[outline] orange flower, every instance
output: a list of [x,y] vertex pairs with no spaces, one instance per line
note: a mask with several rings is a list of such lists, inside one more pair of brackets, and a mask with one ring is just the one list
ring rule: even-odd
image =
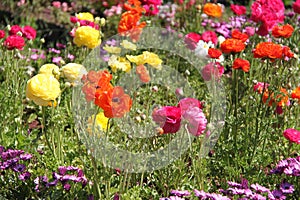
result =
[[214,58],[218,59],[222,54],[223,53],[219,50],[214,48],[209,48],[208,52],[208,56],[209,54],[210,58]]
[[281,45],[275,44],[271,42],[262,42],[257,45],[253,52],[254,54],[254,58],[269,58],[271,59],[282,58],[283,53],[283,49],[282,49]]
[[206,3],[203,8],[203,12],[207,15],[213,17],[217,17],[217,18],[222,16],[222,7],[217,4],[211,3]]
[[235,69],[241,69],[245,72],[249,72],[250,66],[250,62],[248,60],[240,59],[242,58],[238,58],[234,60],[232,68]]
[[268,102],[268,105],[271,106],[274,104],[272,103],[276,103],[276,105],[282,107],[286,105],[288,105],[289,101],[288,92],[287,93],[286,89],[282,88],[280,90],[280,94],[276,95],[275,99],[274,97],[274,93],[270,93],[272,94],[270,95],[268,90],[265,91],[263,95],[263,99],[262,99],[264,103]]
[[294,30],[293,26],[292,26],[288,24],[281,26],[274,26],[272,30],[272,35],[276,38],[282,37],[287,38],[291,37],[292,34]]
[[243,33],[236,29],[232,30],[232,38],[242,40],[240,41],[246,42],[249,37],[247,34]]
[[291,94],[291,98],[300,100],[300,87],[298,87],[294,89]]
[[123,87],[117,86],[109,90],[104,92],[99,100],[99,104],[98,104],[104,111],[104,113],[105,117],[112,118],[120,118],[124,116],[127,112],[129,112],[132,105],[132,101],[129,95],[124,93]]
[[232,38],[228,38],[230,39],[226,39],[221,45],[221,49],[223,53],[232,53],[230,52],[237,53],[243,51],[245,49],[245,45],[241,40]]
[[144,65],[140,65],[136,67],[136,72],[139,76],[140,80],[144,83],[148,83],[150,80],[151,79],[149,73],[147,69]]
[[139,39],[139,36],[142,30],[146,25],[146,22],[143,22],[139,24],[138,23],[140,19],[140,15],[139,13],[135,13],[133,14],[129,11],[124,13],[123,13],[120,21],[118,27],[118,33],[122,35],[129,35],[133,41],[134,39],[135,41]]
[[124,6],[123,6],[125,10],[129,11],[130,13],[135,14],[137,13],[141,15],[141,14],[146,12],[145,8],[141,7],[141,2],[137,0],[128,0],[128,4],[126,3],[124,3]]

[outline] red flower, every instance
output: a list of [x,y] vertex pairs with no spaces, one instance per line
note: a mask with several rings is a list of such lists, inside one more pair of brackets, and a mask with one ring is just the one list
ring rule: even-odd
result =
[[127,112],[129,112],[132,105],[132,101],[129,95],[124,93],[124,91],[122,87],[118,86],[115,87],[110,89],[111,90],[105,91],[103,92],[98,101],[97,105],[104,110],[104,115],[109,118],[120,118],[124,116]]
[[22,50],[25,45],[25,41],[24,41],[23,37],[16,35],[11,35],[6,38],[4,42],[4,46],[6,46],[8,50],[17,49]]
[[221,45],[221,48],[222,52],[227,53],[237,53],[243,51],[245,49],[245,45],[241,40],[232,38],[228,38],[230,39],[226,39]]
[[276,38],[282,37],[287,38],[291,37],[292,34],[294,30],[293,26],[292,26],[288,24],[281,26],[274,26],[272,30],[272,35]]
[[152,114],[153,121],[154,121],[159,124],[162,129],[163,129],[163,133],[175,133],[180,129],[181,119],[181,110],[179,107],[171,106],[164,106],[164,107],[157,109],[154,110]]
[[292,5],[294,12],[300,14],[300,0],[295,0],[297,1],[292,4]]
[[246,42],[248,40],[249,36],[245,33],[243,33],[236,29],[233,29],[232,32],[232,38],[242,40],[240,41]]
[[300,144],[300,131],[299,131],[295,129],[290,128],[286,129],[283,133],[284,137],[290,141],[290,142],[294,142],[295,143]]
[[30,26],[24,26],[21,31],[22,31],[23,37],[25,36],[28,40],[32,40],[36,38],[36,30]]
[[277,44],[275,44],[271,42],[260,42],[256,47],[253,52],[254,56],[254,58],[269,58],[271,59],[282,58],[283,52],[281,51],[283,51],[281,46]]
[[215,63],[212,62],[203,67],[203,69],[201,71],[202,76],[205,81],[210,81],[213,77],[216,80],[220,79],[220,78],[224,72],[224,67],[220,65],[221,64],[217,62]]
[[291,51],[289,47],[285,46],[282,48],[283,56],[285,58],[293,58],[294,57],[294,53]]
[[139,13],[133,14],[132,13],[128,11],[128,12],[123,13],[120,21],[118,27],[118,33],[122,35],[128,35],[130,36],[132,40],[136,41],[138,40],[143,28],[146,26],[146,22],[139,23],[140,18],[140,14]]
[[238,15],[242,15],[246,13],[246,7],[244,6],[231,4],[230,7],[233,12],[237,15],[240,16]]
[[214,48],[209,48],[208,53],[208,54],[210,57],[211,58],[218,59],[222,54],[223,53],[219,50]]
[[200,39],[201,41],[201,35],[193,32],[190,33],[185,36],[185,37],[184,41],[189,49],[194,50],[196,48],[197,44],[199,41]]
[[144,65],[140,65],[136,67],[136,72],[139,76],[140,80],[144,83],[148,83],[150,80],[151,79],[149,73],[147,69]]
[[240,58],[236,58],[233,63],[233,64],[232,68],[235,69],[241,69],[245,72],[249,72],[250,66],[250,62],[247,60],[242,59]]
[[5,36],[6,35],[4,30],[0,30],[0,39],[4,38]]
[[298,87],[294,89],[291,94],[291,98],[300,100],[300,87]]
[[201,38],[202,40],[208,43],[210,41],[216,45],[218,43],[218,39],[216,33],[213,31],[206,31],[202,33]]
[[11,27],[9,31],[9,35],[16,35],[18,32],[22,32],[22,28],[18,25],[15,25],[11,26]]

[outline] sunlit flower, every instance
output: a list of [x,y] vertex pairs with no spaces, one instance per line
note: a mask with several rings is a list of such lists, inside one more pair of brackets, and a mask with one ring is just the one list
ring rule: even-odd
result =
[[68,64],[64,66],[61,68],[62,76],[69,82],[76,85],[81,79],[83,75],[87,73],[87,72],[84,66],[80,64],[74,63],[68,63]]
[[222,55],[222,52],[220,50],[213,48],[209,48],[208,50],[208,54],[210,58],[217,59]]
[[195,49],[195,55],[203,59],[205,59],[209,58],[208,53],[209,48],[214,48],[214,44],[210,41],[207,43],[202,40],[200,40],[197,44],[196,48]]
[[137,48],[137,46],[133,43],[132,43],[127,40],[124,40],[119,44],[126,49],[133,50],[135,51]]
[[291,94],[291,98],[300,100],[300,87],[298,87],[294,89]]
[[22,50],[25,45],[25,41],[24,41],[23,37],[22,37],[18,35],[11,35],[7,37],[4,42],[3,45],[9,50],[17,49]]
[[84,12],[76,14],[76,17],[80,20],[87,20],[93,22],[94,22],[94,17],[91,13],[87,12]]
[[221,17],[222,15],[222,7],[220,5],[213,3],[206,3],[203,8],[203,12],[207,15],[213,17]]
[[109,53],[116,54],[120,54],[121,52],[121,48],[120,47],[110,46],[106,44],[103,48],[103,49]]
[[58,81],[53,75],[47,74],[37,74],[37,75],[28,80],[26,88],[26,97],[32,100],[38,105],[43,106],[47,106],[51,101],[55,101],[55,99],[61,94],[60,85]]
[[153,121],[159,124],[159,126],[163,129],[163,133],[175,133],[180,129],[181,119],[181,110],[179,107],[171,106],[164,106],[164,107],[157,109],[154,110],[152,114]]
[[97,30],[91,27],[87,26],[82,26],[78,28],[77,27],[73,41],[76,45],[80,47],[82,46],[86,46],[91,49],[95,48],[96,47],[101,43],[100,32]]
[[260,42],[253,51],[254,57],[255,58],[269,58],[271,59],[282,58],[282,49],[281,45],[272,43],[273,42]]
[[107,130],[109,118],[105,117],[104,113],[102,112],[101,112],[97,114],[95,119],[95,115],[93,115],[89,118],[87,122],[88,126],[88,130],[86,131],[91,132],[92,132],[92,131],[95,127],[96,129],[98,128],[103,131],[106,131]]
[[141,65],[148,64],[154,68],[160,70],[162,66],[161,67],[162,61],[158,56],[157,54],[151,52],[145,51],[144,50],[143,54],[137,56],[127,55],[126,56],[127,59],[131,62],[135,63],[137,65]]
[[124,57],[120,57],[113,55],[109,58],[108,63],[108,64],[111,68],[113,72],[117,72],[115,71],[119,70],[126,72],[129,72],[131,69],[131,63]]
[[57,65],[50,63],[46,64],[45,64],[41,66],[39,70],[39,74],[49,74],[55,76],[57,78],[59,78],[59,67]]

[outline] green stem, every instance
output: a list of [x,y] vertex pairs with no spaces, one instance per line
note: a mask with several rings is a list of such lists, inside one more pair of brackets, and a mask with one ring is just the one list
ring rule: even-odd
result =
[[50,144],[48,136],[45,130],[45,124],[46,126],[45,121],[45,108],[46,107],[42,106],[42,134],[46,135],[45,136],[46,142],[50,150],[55,157],[55,155],[51,145]]

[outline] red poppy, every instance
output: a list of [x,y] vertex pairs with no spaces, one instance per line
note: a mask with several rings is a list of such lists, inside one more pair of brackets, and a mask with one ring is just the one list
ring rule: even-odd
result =
[[241,69],[245,72],[249,72],[250,66],[250,62],[247,60],[242,59],[240,58],[236,58],[233,63],[233,64],[232,68],[235,69]]
[[136,67],[136,72],[139,76],[140,80],[144,83],[148,83],[150,80],[151,79],[149,73],[147,69],[144,65],[140,65]]
[[293,58],[294,57],[294,53],[291,51],[289,47],[285,46],[282,48],[283,56],[285,58]]
[[133,40],[137,41],[142,30],[146,25],[146,22],[142,22],[138,24],[138,23],[140,19],[140,15],[141,14],[137,13],[134,14],[128,11],[128,12],[123,13],[120,21],[118,27],[118,33],[122,35],[129,35]]
[[300,100],[300,87],[298,87],[294,89],[291,94],[291,98]]
[[97,105],[103,109],[104,111],[104,115],[109,118],[120,118],[124,116],[127,112],[129,112],[132,105],[132,101],[129,95],[124,93],[123,87],[117,86],[107,91],[104,91],[99,100]]

